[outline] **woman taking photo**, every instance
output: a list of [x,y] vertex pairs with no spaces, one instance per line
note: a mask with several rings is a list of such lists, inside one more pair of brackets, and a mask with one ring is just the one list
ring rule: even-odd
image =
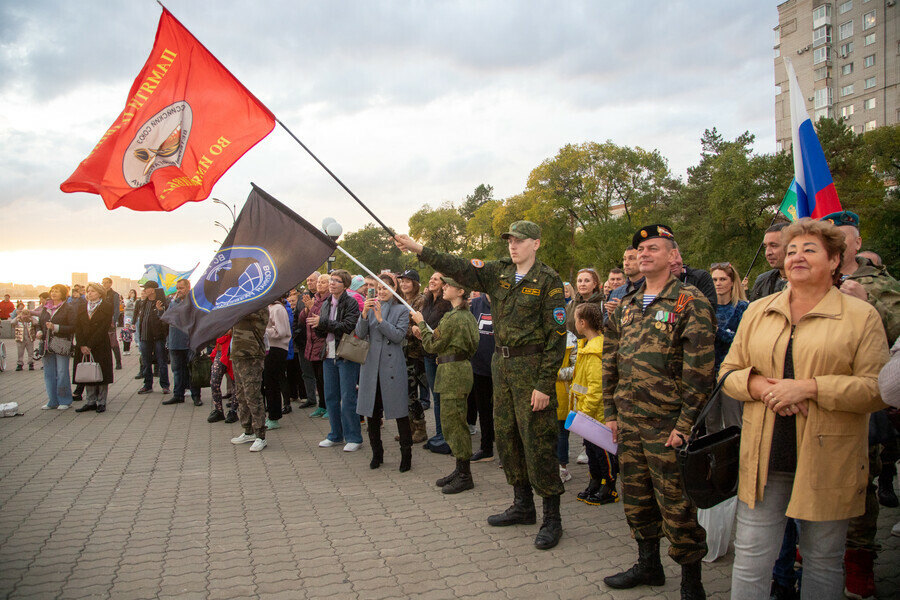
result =
[[369,340],[369,348],[366,360],[360,371],[357,413],[366,417],[369,441],[373,451],[369,468],[376,469],[385,461],[381,434],[382,417],[397,420],[401,453],[400,473],[408,471],[411,466],[412,435],[408,410],[408,381],[406,375],[406,361],[401,347],[409,325],[409,313],[405,306],[396,301],[388,288],[397,290],[398,284],[394,274],[382,274],[376,289],[376,296],[367,298],[355,330],[357,337]]
[[337,356],[336,352],[344,335],[353,335],[360,311],[356,300],[346,293],[351,281],[351,273],[339,268],[329,275],[329,294],[321,305],[320,314],[308,317],[307,322],[316,334],[325,340],[323,351],[323,365],[326,407],[331,430],[325,439],[319,443],[319,447],[326,448],[338,445],[346,440],[344,452],[358,451],[362,443],[360,421],[357,412],[357,386],[360,364]]
[[788,516],[800,522],[800,552],[803,557],[802,599],[826,600],[843,596],[842,562],[849,519],[863,514],[868,480],[868,414],[884,408],[877,387],[877,376],[888,355],[885,333],[878,313],[868,303],[838,291],[841,257],[845,247],[844,235],[832,223],[802,219],[782,230],[788,288],[750,304],[720,371],[727,377],[724,392],[743,403],[735,556],[732,579],[732,599],[768,599],[772,572]]
[[69,361],[75,325],[75,315],[72,304],[66,302],[68,294],[68,287],[62,284],[57,284],[51,287],[48,300],[44,305],[39,318],[38,335],[45,339],[45,352],[43,358],[43,372],[48,401],[41,409],[45,410],[53,409],[67,410],[72,402],[71,382],[69,372]]
[[309,418],[328,418],[325,401],[323,362],[323,350],[325,346],[325,338],[319,336],[314,333],[309,318],[320,314],[322,303],[329,296],[328,292],[331,275],[323,274],[317,278],[314,295],[312,290],[308,290],[309,293],[301,295],[301,301],[305,307],[298,317],[298,324],[307,328],[306,344],[303,350],[305,359],[310,363],[313,370],[316,382],[316,394],[318,405],[316,409],[309,414]]
[[76,350],[75,355],[76,373],[78,363],[92,360],[99,364],[102,374],[102,380],[97,382],[85,382],[86,403],[75,411],[79,413],[91,411],[102,413],[106,410],[108,387],[114,380],[111,348],[109,336],[109,326],[113,313],[113,306],[106,296],[106,291],[101,284],[91,282],[86,285],[86,303],[79,305],[79,311],[76,316],[75,329]]

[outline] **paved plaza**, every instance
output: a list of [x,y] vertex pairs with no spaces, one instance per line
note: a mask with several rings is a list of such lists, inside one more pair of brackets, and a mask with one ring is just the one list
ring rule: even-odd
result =
[[[209,390],[204,390],[204,406],[160,406],[161,392],[138,396],[137,355],[131,355],[111,388],[108,411],[103,414],[39,410],[45,399],[42,371],[0,372],[0,402],[18,401],[25,416],[0,420],[0,598],[219,598],[350,599],[415,598],[419,600],[466,598],[550,599],[555,598],[679,598],[680,569],[667,557],[662,558],[669,579],[664,587],[612,592],[602,584],[602,577],[631,565],[637,556],[620,503],[594,508],[574,499],[589,479],[586,466],[573,464],[579,441],[572,436],[572,479],[562,500],[564,535],[558,547],[542,552],[532,546],[538,525],[494,529],[485,523],[488,515],[506,508],[512,495],[497,462],[472,464],[476,489],[454,496],[441,495],[433,481],[453,469],[453,460],[415,447],[411,472],[398,473],[399,447],[393,442],[394,422],[385,425],[386,464],[370,471],[368,444],[355,454],[316,447],[328,431],[327,421],[307,419],[308,410],[296,410],[282,419],[282,429],[268,433],[269,447],[256,455],[228,440],[241,432],[239,424],[208,424]],[[879,538],[884,547],[876,565],[879,599],[900,598],[900,538],[889,536],[891,526],[900,519],[900,509],[882,510]],[[704,567],[704,582],[710,598],[728,598],[732,554]]]

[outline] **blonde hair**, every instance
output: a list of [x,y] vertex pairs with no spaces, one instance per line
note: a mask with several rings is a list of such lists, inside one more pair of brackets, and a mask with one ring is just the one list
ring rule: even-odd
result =
[[102,285],[95,282],[89,282],[86,286],[85,291],[92,289],[96,291],[100,294],[101,299],[106,296],[106,289]]

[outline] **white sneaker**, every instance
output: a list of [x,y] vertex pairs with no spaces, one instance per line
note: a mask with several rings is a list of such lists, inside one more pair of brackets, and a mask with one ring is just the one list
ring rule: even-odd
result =
[[567,468],[560,466],[559,471],[560,478],[563,483],[570,481],[572,477]]
[[339,445],[340,442],[334,442],[326,438],[317,445],[321,448],[329,448],[334,446]]
[[253,442],[257,440],[256,434],[249,434],[243,433],[239,436],[231,439],[231,443],[237,445],[250,442]]
[[60,405],[56,407],[58,409],[56,410],[63,411],[67,410],[71,407],[68,405]]
[[267,445],[267,439],[261,439],[257,438],[253,443],[250,448],[250,452],[258,452],[263,450]]
[[891,535],[896,536],[900,536],[900,521],[899,521],[892,527],[891,531]]
[[576,463],[579,464],[588,464],[589,460],[585,450],[583,449],[576,459]]
[[345,445],[343,449],[344,452],[355,452],[355,451],[359,450],[362,445],[361,443],[354,443],[350,442]]
[[475,436],[478,432],[478,428],[474,425],[468,425],[470,436]]
[[53,407],[48,404],[46,404],[41,407],[41,410],[51,410],[57,407]]

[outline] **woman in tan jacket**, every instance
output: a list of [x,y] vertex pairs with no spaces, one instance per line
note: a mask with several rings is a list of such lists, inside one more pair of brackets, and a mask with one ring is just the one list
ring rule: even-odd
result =
[[743,402],[743,428],[741,442],[736,541],[732,583],[732,599],[768,598],[772,568],[779,550],[787,516],[800,521],[800,550],[804,560],[802,598],[821,600],[840,597],[843,586],[842,558],[849,519],[863,513],[868,466],[867,453],[868,414],[884,407],[877,388],[877,375],[888,357],[885,332],[877,312],[867,303],[837,290],[841,257],[845,246],[842,233],[830,223],[801,219],[783,230],[789,288],[749,305],[719,373],[728,376],[724,392]]

